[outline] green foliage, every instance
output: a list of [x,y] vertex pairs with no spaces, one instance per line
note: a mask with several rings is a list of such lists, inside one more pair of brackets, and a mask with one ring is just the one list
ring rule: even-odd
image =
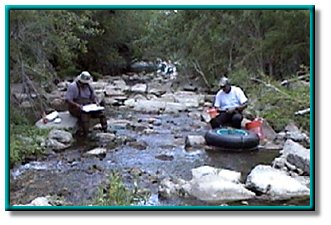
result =
[[229,78],[231,83],[242,88],[242,89],[247,90],[255,89],[257,88],[251,85],[253,85],[250,79],[252,77],[252,73],[250,72],[246,69],[236,69],[238,70],[234,70],[231,74],[228,75],[228,79]]
[[[204,75],[211,87],[216,85],[220,76],[226,74],[232,79],[234,84],[238,85],[247,90],[249,97],[257,96],[257,102],[262,102],[257,110],[273,121],[277,118],[281,121],[272,123],[280,129],[292,116],[295,111],[309,106],[309,90],[293,89],[288,89],[279,85],[279,81],[294,77],[301,64],[309,66],[310,58],[310,18],[309,10],[216,10],[10,10],[10,76],[11,82],[23,81],[21,75],[27,75],[34,80],[45,82],[50,82],[54,76],[66,77],[76,75],[83,70],[88,70],[96,74],[98,79],[103,75],[112,75],[124,73],[129,62],[134,59],[144,59],[153,60],[157,57],[174,61],[180,61],[182,71]],[[282,93],[273,90],[250,80],[251,77],[258,77],[278,88]],[[303,127],[307,127],[307,119],[303,116],[295,118]]]
[[87,65],[87,69],[93,71],[103,74],[111,74],[109,75],[117,74],[126,69],[131,60],[135,58],[143,58],[141,46],[141,40],[145,38],[145,34],[147,34],[147,29],[146,24],[149,19],[149,10],[100,10],[96,11],[92,11],[95,19],[99,22],[100,27],[103,31],[102,35],[95,36],[89,40],[87,52],[79,57],[82,64]]
[[26,116],[22,116],[24,112],[22,111],[24,110],[15,109],[17,108],[13,105],[15,104],[10,104],[10,125],[12,126],[19,125],[28,125],[29,123],[29,122]]
[[212,84],[221,74],[229,74],[234,70],[245,68],[250,71],[257,73],[263,72],[277,79],[286,78],[294,74],[301,64],[309,65],[309,39],[310,35],[309,20],[309,10],[189,10],[167,11],[163,10],[153,14],[149,25],[150,32],[145,43],[145,55],[162,54],[161,57],[169,58],[175,51],[180,60],[183,65],[187,65],[191,72],[198,72],[196,65],[205,74],[208,81]]
[[250,73],[245,70],[238,70],[229,76],[233,84],[242,87],[250,101],[250,104],[248,110],[258,116],[267,120],[276,131],[280,131],[284,129],[286,125],[293,121],[301,128],[308,131],[310,130],[310,121],[309,114],[300,116],[294,114],[299,110],[309,108],[310,100],[310,90],[309,86],[300,83],[300,81],[295,82],[287,87],[280,85],[280,82],[268,76],[264,76],[260,79],[254,80],[255,78]]
[[27,74],[38,80],[50,80],[50,78],[55,76],[57,71],[60,71],[72,66],[73,61],[77,58],[78,54],[85,53],[87,50],[86,46],[89,38],[96,35],[99,35],[102,31],[97,28],[98,23],[91,19],[91,12],[82,10],[78,11],[62,10],[10,10],[10,50],[11,74],[11,78],[15,78],[23,73]]
[[27,159],[37,157],[43,154],[45,149],[41,146],[41,142],[48,134],[50,130],[43,129],[39,129],[30,125],[22,124],[24,125],[12,124],[10,126],[10,165],[14,165],[18,163],[23,162]]
[[146,200],[148,194],[146,193],[141,192],[138,188],[136,184],[135,185],[134,189],[128,189],[123,182],[122,178],[120,174],[116,172],[111,172],[109,176],[109,180],[108,181],[109,185],[106,188],[100,187],[98,191],[97,196],[94,201],[93,205],[106,206],[128,206]]

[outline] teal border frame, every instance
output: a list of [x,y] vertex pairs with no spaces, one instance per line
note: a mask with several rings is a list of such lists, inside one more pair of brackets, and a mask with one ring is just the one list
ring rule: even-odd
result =
[[[5,8],[5,95],[5,171],[5,210],[8,211],[314,211],[315,209],[315,148],[315,57],[315,5],[129,5],[125,6],[111,5],[20,5],[6,5]],[[9,26],[10,21],[9,14],[10,10],[61,10],[59,9],[75,10],[103,10],[107,9],[128,10],[133,9],[137,10],[150,9],[184,9],[211,10],[215,9],[248,10],[309,10],[310,14],[310,110],[310,193],[310,206],[10,206],[10,169],[9,165],[10,137],[10,107],[9,58]]]

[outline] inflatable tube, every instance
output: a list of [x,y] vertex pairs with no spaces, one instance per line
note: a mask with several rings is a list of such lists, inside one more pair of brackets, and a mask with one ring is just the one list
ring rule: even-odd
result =
[[256,149],[259,143],[259,138],[257,134],[247,130],[238,129],[218,128],[219,129],[215,129],[208,131],[205,135],[205,139],[207,144],[212,146],[219,147],[223,149]]

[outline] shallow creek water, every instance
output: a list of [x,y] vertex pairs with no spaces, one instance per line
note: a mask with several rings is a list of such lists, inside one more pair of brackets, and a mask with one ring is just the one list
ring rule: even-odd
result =
[[[133,128],[111,127],[116,131],[116,135],[128,137],[135,139],[135,143],[144,143],[142,148],[141,144],[135,145],[125,143],[108,148],[107,154],[101,157],[87,157],[83,154],[101,144],[91,140],[77,140],[72,147],[56,154],[51,154],[39,160],[15,167],[11,169],[10,190],[10,204],[26,204],[37,197],[49,195],[61,196],[70,205],[86,205],[90,204],[97,192],[99,186],[107,179],[107,175],[110,171],[115,170],[120,172],[124,181],[129,187],[133,183],[133,173],[139,177],[139,186],[150,190],[151,196],[146,205],[168,206],[191,205],[205,205],[206,203],[192,199],[159,199],[157,193],[160,180],[166,177],[173,177],[188,180],[192,179],[191,169],[205,165],[238,171],[242,173],[242,182],[245,182],[246,177],[253,167],[259,164],[270,164],[274,158],[278,156],[278,151],[263,150],[248,152],[218,151],[203,148],[193,149],[185,149],[185,136],[190,135],[203,135],[209,128],[207,124],[201,122],[190,114],[186,112],[175,114],[164,114],[158,115],[139,113],[123,109],[115,109],[108,112],[108,117],[119,119],[126,119],[153,130],[153,132],[147,134],[137,127]],[[281,205],[292,204],[297,205],[308,204],[308,199],[291,200],[280,202],[273,202],[258,198],[244,203],[251,205]],[[154,118],[158,120],[157,126],[148,122],[148,118]],[[244,204],[241,202],[231,204],[239,205]]]

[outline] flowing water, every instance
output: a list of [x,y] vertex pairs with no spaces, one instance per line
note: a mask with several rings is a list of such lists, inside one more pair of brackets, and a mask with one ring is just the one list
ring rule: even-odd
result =
[[[142,126],[125,128],[121,127],[112,127],[117,136],[128,137],[134,141],[108,147],[107,155],[87,157],[83,154],[101,144],[90,139],[86,140],[78,139],[72,147],[59,153],[49,155],[37,161],[28,163],[11,169],[10,190],[10,204],[26,204],[38,196],[54,195],[62,197],[68,205],[88,205],[95,198],[98,188],[107,178],[107,174],[113,170],[119,171],[128,187],[133,183],[133,174],[139,177],[139,186],[150,190],[151,194],[149,201],[144,204],[163,206],[169,205],[173,206],[184,205],[204,205],[207,204],[193,199],[183,199],[179,197],[174,199],[159,199],[157,193],[160,180],[166,177],[173,177],[188,180],[192,179],[191,169],[205,165],[238,171],[242,173],[242,182],[244,182],[247,175],[256,164],[270,164],[274,158],[280,155],[278,151],[263,150],[248,152],[218,151],[203,148],[193,149],[185,149],[185,136],[190,135],[203,135],[209,128],[207,124],[200,122],[198,118],[186,112],[175,114],[147,114],[130,111],[126,109],[114,109],[108,112],[108,117],[120,119],[127,119]],[[249,201],[249,205],[281,205],[285,204],[304,205],[309,204],[309,199],[280,202],[272,202],[268,200],[255,199]],[[148,122],[151,117],[159,121],[154,125]],[[147,133],[142,131],[147,127],[153,132]],[[241,201],[233,204],[242,205]]]

